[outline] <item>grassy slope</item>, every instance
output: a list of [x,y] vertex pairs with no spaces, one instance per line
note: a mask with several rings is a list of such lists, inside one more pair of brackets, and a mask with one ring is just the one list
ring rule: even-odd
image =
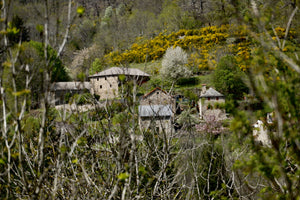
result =
[[[149,83],[145,84],[141,87],[139,91],[144,94],[145,94],[153,89],[157,86],[161,87],[163,89],[168,91],[171,87],[161,79],[159,74],[159,70],[161,67],[161,59],[159,60],[153,61],[145,63],[134,63],[130,64],[131,69],[132,68],[137,68],[151,75],[151,79]],[[187,91],[190,91],[194,93],[201,89],[201,85],[203,84],[207,84],[209,86],[213,86],[212,81],[212,73],[204,75],[197,75],[193,76],[195,77],[197,81],[195,82],[192,81],[185,84],[176,84],[174,88],[174,93],[177,94],[183,94],[183,95],[187,93]],[[161,80],[160,84],[156,85],[154,85],[155,80]]]

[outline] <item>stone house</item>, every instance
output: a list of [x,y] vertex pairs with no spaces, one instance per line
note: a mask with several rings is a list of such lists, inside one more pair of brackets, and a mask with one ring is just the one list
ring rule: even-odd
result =
[[174,129],[173,125],[174,123],[174,116],[176,108],[176,102],[174,98],[166,92],[160,88],[156,88],[150,92],[142,97],[140,101],[140,104],[138,108],[139,114],[139,125],[141,130],[154,129],[159,132],[171,133]]
[[200,96],[199,103],[198,101],[200,118],[206,121],[218,121],[226,119],[226,114],[224,109],[222,109],[218,108],[218,104],[225,103],[225,96],[214,89],[212,88],[207,89],[205,84],[203,84]]
[[69,97],[73,96],[75,94],[80,94],[91,91],[90,90],[90,82],[55,82],[57,83],[53,83],[50,89],[51,101],[52,104],[57,105],[63,104],[66,103],[66,98]]
[[121,84],[121,80],[120,79],[123,74],[126,80],[124,81],[134,81],[135,85],[139,85],[148,80],[149,80],[150,75],[138,69],[132,68],[127,68],[113,67],[108,69],[90,76],[91,92],[93,94],[99,95],[101,100],[106,99],[112,99],[118,97],[120,94],[119,88]]

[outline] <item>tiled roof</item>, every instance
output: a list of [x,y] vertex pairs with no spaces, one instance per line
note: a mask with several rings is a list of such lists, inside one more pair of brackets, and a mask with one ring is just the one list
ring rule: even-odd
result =
[[200,95],[200,97],[222,97],[225,96],[214,89],[213,88],[209,88],[204,94]]
[[52,91],[61,90],[81,90],[86,89],[90,90],[90,82],[57,82],[53,84],[51,89]]
[[170,105],[141,105],[138,107],[139,111],[139,116],[142,117],[155,117],[170,116],[170,118],[173,114],[172,110],[172,106]]
[[97,73],[88,77],[92,78],[95,77],[99,77],[115,75],[121,75],[138,76],[144,76],[149,77],[150,75],[138,69],[134,68],[127,68],[114,67],[110,68],[101,72]]

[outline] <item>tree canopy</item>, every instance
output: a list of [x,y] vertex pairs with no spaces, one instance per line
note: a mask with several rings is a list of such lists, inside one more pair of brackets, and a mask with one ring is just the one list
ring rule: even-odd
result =
[[245,84],[245,80],[246,76],[241,70],[238,66],[236,61],[234,57],[232,56],[226,56],[221,58],[214,72],[213,77],[213,83],[217,90],[224,94],[227,98],[232,99],[236,99],[238,100],[243,98],[248,92],[249,91],[247,85]]

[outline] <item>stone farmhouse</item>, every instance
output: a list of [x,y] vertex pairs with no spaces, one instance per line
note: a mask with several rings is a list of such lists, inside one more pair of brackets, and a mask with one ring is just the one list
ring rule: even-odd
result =
[[225,110],[218,108],[217,105],[221,103],[225,103],[225,96],[214,89],[212,88],[207,89],[205,84],[203,84],[200,96],[199,103],[198,101],[199,109],[200,119],[207,121],[218,121],[226,119],[226,115]]
[[125,79],[127,79],[124,81],[134,81],[135,85],[139,85],[150,79],[150,75],[138,69],[134,68],[127,68],[113,67],[108,69],[90,76],[89,75],[91,88],[90,90],[91,94],[94,94],[99,95],[101,100],[106,99],[112,99],[118,97],[120,93],[119,88],[121,84],[121,80],[120,79],[123,74]]
[[51,100],[52,104],[57,105],[63,104],[66,103],[66,98],[74,95],[75,94],[80,94],[91,91],[90,90],[90,82],[56,82],[58,83],[54,83],[51,88]]
[[52,104],[57,105],[66,103],[66,97],[69,95],[79,94],[89,92],[100,96],[100,100],[107,99],[111,99],[119,97],[119,87],[121,84],[121,77],[123,74],[124,81],[133,81],[135,85],[140,85],[149,79],[150,75],[138,69],[132,68],[125,68],[113,67],[90,76],[90,82],[61,82],[53,83],[51,89],[51,94]]
[[173,126],[175,110],[176,110],[176,102],[174,98],[166,92],[160,88],[156,88],[150,92],[142,97],[140,101],[140,104],[138,108],[139,112],[139,125],[141,130],[154,129],[157,133],[160,132],[170,133],[174,130]]

